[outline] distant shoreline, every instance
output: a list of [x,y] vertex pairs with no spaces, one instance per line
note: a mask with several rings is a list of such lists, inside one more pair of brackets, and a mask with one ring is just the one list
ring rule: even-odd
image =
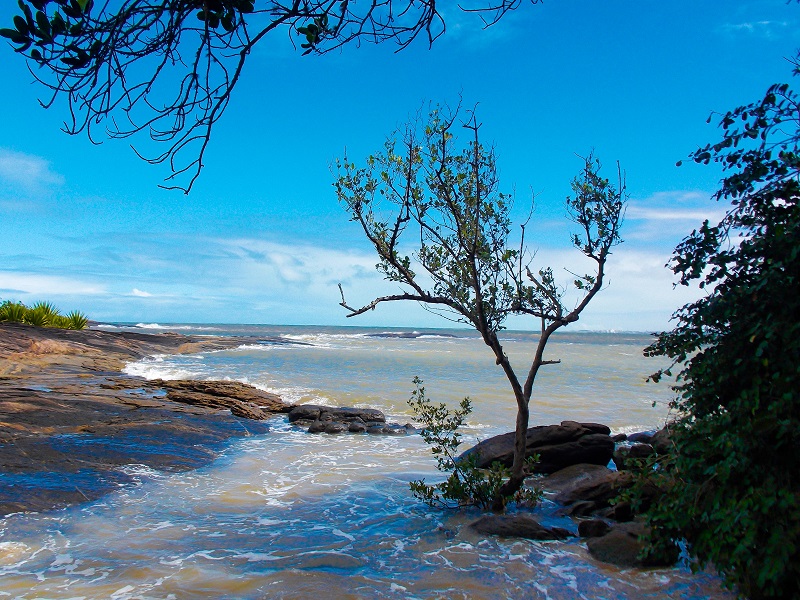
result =
[[[0,516],[14,512],[48,510],[95,499],[135,478],[123,467],[134,464],[161,470],[178,471],[196,468],[211,462],[228,439],[268,431],[266,421],[237,418],[224,409],[171,402],[159,384],[120,372],[127,363],[154,354],[179,354],[236,347],[248,341],[239,337],[212,338],[170,333],[148,333],[89,330],[77,331],[0,323]],[[232,408],[249,409],[248,402],[233,401]],[[267,410],[255,417],[261,419],[273,414]],[[280,399],[266,398],[265,402],[280,404]],[[211,398],[221,405],[225,399]],[[206,401],[208,395],[194,394]],[[251,388],[256,394],[267,395]]]

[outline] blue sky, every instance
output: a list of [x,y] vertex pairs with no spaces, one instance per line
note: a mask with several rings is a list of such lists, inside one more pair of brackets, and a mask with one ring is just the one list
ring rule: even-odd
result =
[[[800,7],[780,0],[706,1],[548,0],[543,4],[525,5],[485,32],[475,16],[453,13],[446,34],[430,49],[421,40],[400,54],[390,46],[350,48],[320,57],[300,55],[281,32],[253,53],[225,117],[216,126],[200,179],[189,196],[157,188],[166,172],[137,158],[123,139],[93,145],[83,136],[70,137],[58,130],[67,115],[62,104],[43,111],[24,61],[8,48],[1,50],[0,139],[0,298],[26,301],[49,300],[66,310],[78,308],[95,319],[115,321],[446,326],[450,324],[410,304],[387,306],[355,320],[344,318],[335,284],[342,282],[353,305],[396,290],[374,271],[375,256],[335,198],[330,165],[345,152],[357,162],[381,147],[386,136],[428,102],[477,104],[484,140],[495,142],[503,188],[516,191],[516,217],[527,215],[531,193],[536,195],[535,220],[527,231],[539,265],[581,270],[580,257],[570,250],[562,203],[583,156],[593,148],[611,176],[617,159],[626,171],[630,202],[621,244],[609,264],[609,284],[577,325],[578,329],[661,330],[675,309],[695,296],[696,290],[673,289],[671,273],[663,267],[676,243],[706,218],[719,218],[724,208],[709,199],[721,175],[716,168],[674,163],[719,135],[714,123],[706,124],[708,116],[760,98],[771,83],[791,81],[791,58],[799,44]],[[511,321],[513,328],[536,325]]]

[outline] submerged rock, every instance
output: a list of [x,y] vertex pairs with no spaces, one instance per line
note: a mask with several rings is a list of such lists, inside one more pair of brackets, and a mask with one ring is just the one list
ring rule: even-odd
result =
[[573,536],[570,532],[562,528],[544,526],[531,516],[522,514],[514,515],[486,515],[471,524],[470,527],[479,533],[504,537],[515,537],[539,540],[561,540]]
[[623,567],[639,567],[672,566],[677,560],[678,556],[677,549],[668,556],[664,556],[641,558],[644,548],[643,538],[649,533],[647,527],[641,522],[615,524],[604,536],[591,538],[586,542],[590,555],[600,561]]
[[[537,454],[541,457],[534,470],[539,473],[552,473],[571,465],[585,463],[605,466],[611,460],[615,445],[609,434],[610,430],[607,426],[593,423],[580,423],[572,421],[564,421],[559,425],[540,426],[529,428],[526,435],[526,456]],[[509,432],[483,441],[461,455],[459,460],[475,454],[478,458],[478,467],[486,468],[496,461],[510,468],[513,461],[514,432]]]

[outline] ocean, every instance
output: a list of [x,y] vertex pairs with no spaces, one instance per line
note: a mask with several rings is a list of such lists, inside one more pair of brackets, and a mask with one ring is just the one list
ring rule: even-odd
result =
[[[623,570],[592,560],[578,539],[557,543],[481,537],[466,526],[479,515],[476,511],[440,511],[421,504],[408,491],[408,481],[421,478],[434,482],[439,475],[421,436],[310,435],[289,425],[284,415],[271,419],[269,432],[233,440],[210,466],[184,473],[162,473],[137,464],[124,467],[136,481],[93,503],[48,513],[12,515],[0,521],[0,598],[405,598],[727,598],[715,576],[705,573],[692,574],[686,564],[673,569]],[[415,422],[407,403],[415,375],[423,379],[429,398],[454,405],[467,395],[475,408],[464,430],[465,448],[481,439],[514,429],[515,406],[509,385],[475,331],[451,329],[386,329],[341,327],[161,324],[100,325],[107,330],[170,331],[200,335],[246,337],[239,348],[191,355],[149,357],[127,365],[125,372],[149,378],[235,379],[278,394],[289,402],[379,408],[392,423]],[[662,364],[641,354],[651,337],[640,333],[580,332],[555,335],[545,358],[562,362],[542,368],[531,403],[531,426],[571,420],[605,423],[616,433],[652,430],[664,424],[672,394],[666,385],[644,382]],[[535,333],[508,331],[500,336],[514,367],[525,373],[537,338]],[[546,501],[537,511],[545,523],[575,530],[577,526]]]

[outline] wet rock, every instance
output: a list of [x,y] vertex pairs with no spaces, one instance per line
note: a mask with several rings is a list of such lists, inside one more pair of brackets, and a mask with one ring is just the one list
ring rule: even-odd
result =
[[664,428],[655,433],[650,441],[650,444],[659,455],[661,455],[669,453],[672,447],[672,443],[670,439],[670,433],[668,428],[664,426]]
[[[613,471],[607,468],[596,465],[582,465],[570,466],[542,479],[540,483],[541,488],[552,495],[555,501],[565,506],[561,513],[573,516],[585,516],[609,507],[613,499],[617,498],[620,492],[630,487],[633,483],[633,475],[628,472]],[[616,514],[612,512],[603,516],[615,518]],[[622,520],[628,520],[632,517],[626,515]],[[620,509],[612,507],[615,511]],[[620,517],[625,514],[620,512]]]
[[170,401],[216,409],[229,409],[234,416],[257,420],[263,420],[275,413],[286,413],[292,409],[292,405],[287,404],[278,396],[243,383],[234,381],[154,380],[149,384],[165,390]]
[[648,432],[641,432],[633,433],[627,436],[628,440],[633,443],[644,443],[649,444],[651,441],[656,431],[650,431]]
[[300,405],[292,408],[288,416],[290,422],[300,426],[306,426],[309,433],[342,433],[346,432],[356,434],[365,433],[375,435],[406,435],[416,431],[411,424],[402,425],[386,423],[384,414],[376,409],[344,407],[331,407],[316,405]]
[[332,407],[308,404],[291,407],[289,414],[289,422],[318,421],[327,421],[348,422],[355,421],[385,423],[385,417],[383,413],[377,409],[344,407]]
[[[526,455],[539,454],[540,460],[535,469],[538,473],[552,473],[570,465],[582,463],[605,465],[610,461],[614,450],[614,443],[609,435],[610,429],[603,425],[570,421],[564,421],[559,425],[541,426],[529,428],[526,435]],[[509,468],[513,461],[514,433],[510,432],[484,440],[461,455],[460,459],[473,454],[478,455],[478,467],[485,468],[497,461]]]
[[601,537],[595,537],[588,540],[587,545],[590,555],[600,561],[622,567],[637,567],[644,566],[639,556],[644,547],[639,538],[640,533],[643,533],[643,528],[639,523],[616,527]]
[[669,566],[675,563],[678,556],[676,551],[666,556],[650,557],[646,559],[640,558],[645,544],[640,540],[648,534],[648,528],[641,522],[616,524],[606,535],[589,539],[587,545],[589,552],[595,559],[622,567],[640,567]]
[[577,517],[583,517],[591,515],[598,510],[598,506],[596,502],[590,501],[578,501],[571,504],[571,505],[560,510],[559,514],[566,516]]
[[480,533],[487,535],[495,535],[503,537],[515,537],[540,540],[561,540],[572,536],[571,532],[558,527],[547,527],[542,525],[534,518],[528,515],[519,514],[515,515],[486,515],[471,524],[471,528]]
[[578,524],[578,532],[580,536],[585,538],[602,537],[611,531],[611,525],[600,519],[592,519],[588,520],[582,521]]
[[628,436],[624,433],[620,433],[615,435],[611,436],[612,441],[616,443],[622,442],[628,440]]
[[655,450],[650,444],[640,443],[636,443],[631,446],[617,448],[613,456],[613,460],[618,470],[626,470],[632,468],[634,465],[631,459],[636,460],[647,458],[655,454]]
[[610,435],[611,431],[609,427],[603,424],[594,423],[588,422],[581,422],[580,425],[585,428],[589,430],[593,433],[606,435]]

